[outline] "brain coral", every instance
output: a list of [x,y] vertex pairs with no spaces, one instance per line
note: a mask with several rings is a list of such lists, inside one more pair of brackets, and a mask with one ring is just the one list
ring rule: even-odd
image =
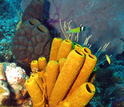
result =
[[43,56],[47,58],[47,60],[49,55],[50,49],[51,40],[50,35],[48,29],[37,20],[37,19],[32,18],[27,20],[22,24],[22,25],[19,30],[16,31],[15,36],[13,39],[12,44],[12,51],[15,56],[16,60],[19,64],[28,66],[31,61],[35,59],[37,59],[41,56]]

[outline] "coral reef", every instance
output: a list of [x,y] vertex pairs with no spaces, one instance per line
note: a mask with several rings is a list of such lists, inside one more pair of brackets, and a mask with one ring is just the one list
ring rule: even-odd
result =
[[[49,32],[47,28],[43,25],[36,19],[30,18],[32,19],[29,19],[23,23],[19,30],[16,31],[15,36],[13,39],[12,44],[12,51],[15,56],[17,62],[22,66],[29,66],[29,62],[30,64],[32,60],[38,59],[38,57],[42,56],[46,57],[47,61],[48,60],[50,49],[51,40]],[[28,72],[27,70],[26,72]]]
[[4,30],[0,29],[0,41],[4,36],[3,31]]
[[24,84],[26,80],[27,78],[28,80],[28,75],[27,77],[25,70],[20,67],[19,67],[14,63],[5,63],[7,62],[3,63],[0,66],[0,96],[1,94],[0,101],[0,105],[6,104],[10,102],[5,102],[10,100],[11,102],[11,99],[17,100],[22,99],[26,96],[27,92],[27,91]]
[[28,80],[28,76],[26,74],[25,70],[20,67],[16,67],[18,66],[14,63],[6,63],[8,64],[5,63],[6,68],[5,71],[6,76],[7,80],[8,83],[10,87],[9,87],[12,93],[13,93],[13,97],[12,95],[13,99],[17,100],[20,99],[22,99],[26,94],[27,90],[25,89],[25,85],[24,84],[26,80],[27,78]]
[[113,103],[112,103],[111,107],[124,107],[124,98],[121,98],[117,100]]
[[0,60],[1,62],[8,61],[12,61],[13,59],[13,55],[11,49],[11,45],[10,44],[12,43],[8,43],[10,42],[5,40],[7,39],[2,39],[0,42]]
[[1,62],[0,64],[0,97],[1,95],[0,100],[0,105],[4,104],[6,101],[6,100],[10,98],[10,92],[8,88],[8,83],[7,83],[4,71],[4,66]]
[[8,10],[7,7],[8,4],[9,6],[11,5],[7,2],[3,0],[0,0],[0,15],[4,14],[4,12]]
[[0,106],[7,103],[6,101],[9,99],[10,99],[10,90],[8,89],[8,85],[6,81],[0,80],[0,97],[1,95],[0,100]]
[[11,49],[12,38],[14,37],[15,28],[17,20],[16,17],[17,17],[16,10],[16,9],[20,9],[19,4],[17,4],[21,1],[19,0],[18,1],[17,3],[16,0],[6,0],[0,4],[0,20],[1,18],[0,23],[0,60],[1,62],[8,61],[12,62],[13,61],[13,57]]
[[[124,19],[123,10],[124,4],[123,0],[119,0],[118,3],[116,0],[110,1],[112,0],[101,1],[103,0],[73,0],[69,1],[61,0],[44,0],[45,2],[45,11],[43,23],[45,25],[54,27],[54,31],[56,29],[61,37],[63,39],[67,38],[79,43],[79,44],[75,45],[74,44],[75,48],[79,48],[83,41],[89,39],[89,46],[86,44],[81,45],[84,46],[92,47],[90,48],[93,54],[94,53],[99,49],[98,48],[102,46],[106,43],[109,43],[109,45],[106,52],[109,54],[115,55],[122,52],[124,48],[124,47],[122,47],[124,43],[124,38],[123,36],[124,32],[123,28],[124,24]],[[111,104],[116,106],[117,103],[123,104],[124,90],[124,79],[123,75],[124,71],[124,64],[123,59],[124,59],[123,55],[124,53],[118,55],[106,69],[106,66],[98,66],[100,67],[104,67],[104,70],[103,68],[101,69],[97,68],[98,71],[94,83],[96,88],[96,92],[95,97],[91,100],[90,105],[92,107],[104,107],[102,106],[110,107]],[[25,7],[32,1],[30,0],[4,0],[0,0],[0,28],[2,32],[2,36],[0,36],[0,60],[1,62],[6,61],[12,62],[14,57],[13,56],[11,49],[12,38],[14,37],[15,30],[18,20],[16,9],[21,12],[22,12],[22,7],[24,13]],[[74,34],[68,34],[68,37],[64,37],[61,30],[59,23],[61,18],[61,24],[62,26],[66,24],[66,29],[63,29],[66,31],[70,29],[72,29],[81,25],[82,24],[83,26],[87,26],[91,29],[85,32],[82,32],[76,35]],[[29,66],[30,61],[29,63],[28,59],[23,59],[23,61],[19,60],[16,62],[19,62],[24,65],[28,65]],[[7,87],[7,81],[1,80],[0,79],[0,83],[3,90],[4,91],[3,87]],[[58,62],[61,66],[61,70],[63,65],[63,64],[66,60],[66,58],[65,58]],[[8,91],[8,94],[4,95],[0,94],[2,100],[4,100],[2,98],[8,98],[10,96]],[[38,69],[34,69],[39,75]],[[92,38],[88,39],[92,36],[87,36],[92,34],[93,35]],[[20,9],[20,5],[19,7],[21,1],[22,1],[22,4]],[[9,106],[15,106],[17,105],[11,104]],[[49,29],[49,32],[54,32],[53,30],[51,31]],[[30,73],[30,70],[25,71]],[[97,59],[101,59],[101,57]],[[42,75],[43,71],[40,75]],[[23,106],[22,104],[20,107]],[[103,64],[102,61],[101,64]],[[1,75],[0,78],[2,78]],[[99,65],[99,60],[98,63]],[[30,105],[32,104],[31,102]]]
[[118,106],[120,102],[120,106],[121,105],[123,101],[118,99],[123,99],[124,97],[124,76],[123,78],[124,69],[122,56],[120,55],[121,56],[119,61],[119,56],[118,58],[117,56],[118,60],[116,58],[112,59],[112,62],[110,66],[106,68],[107,67],[102,68],[98,68],[96,72],[96,77],[93,83],[96,87],[96,93],[94,97],[91,101],[90,103],[92,106],[90,107],[97,107],[95,106],[106,107],[112,107],[110,106],[114,107],[111,105],[117,104],[118,100],[119,101]]
[[[33,73],[30,77],[26,82],[26,89],[28,90],[29,94],[31,97],[33,102],[33,106],[43,107],[47,106],[52,107],[81,107],[85,107],[95,94],[95,88],[91,81],[88,82],[89,77],[96,64],[97,60],[97,58],[89,52],[89,54],[86,50],[84,53],[82,47],[81,47],[77,49],[72,49],[72,41],[67,39],[62,41],[61,40],[60,38],[54,38],[52,44],[49,61],[46,66],[46,61],[43,57],[37,60],[33,60],[31,63],[31,69]],[[57,55],[51,54],[55,51]],[[55,44],[60,44],[59,47]],[[66,46],[71,48],[67,49],[66,47]],[[59,51],[56,51],[57,47]],[[44,61],[38,61],[42,59]],[[38,65],[45,65],[45,66],[40,66]],[[82,74],[87,76],[81,76]],[[69,51],[64,51],[64,50],[68,50]],[[64,55],[61,53],[65,53]],[[64,60],[64,61],[61,60],[65,59]],[[89,72],[89,73],[86,72],[90,71]],[[73,89],[73,90],[70,89],[74,88]],[[62,59],[57,59],[60,58]],[[83,80],[81,79],[84,78]],[[33,87],[35,88],[30,88]]]

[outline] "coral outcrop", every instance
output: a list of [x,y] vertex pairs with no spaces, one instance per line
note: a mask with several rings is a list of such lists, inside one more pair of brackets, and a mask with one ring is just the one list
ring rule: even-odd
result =
[[0,63],[0,97],[1,95],[0,100],[0,105],[1,105],[9,103],[10,99],[17,100],[23,99],[27,94],[27,91],[24,84],[26,80],[27,79],[29,78],[26,74],[25,70],[18,66],[14,63]]
[[[82,47],[76,49],[72,49],[72,41],[67,39],[62,41],[60,38],[54,38],[52,44],[49,61],[46,66],[46,61],[45,59],[40,57],[38,60],[39,61],[35,60],[31,62],[32,75],[30,77],[26,82],[26,88],[33,101],[33,106],[40,107],[85,107],[95,94],[95,87],[92,83],[94,77],[93,75],[92,81],[88,80],[96,64],[97,60],[96,56],[95,56],[90,53],[92,51],[86,51],[88,48],[83,49]],[[53,52],[56,53],[54,56]],[[59,54],[61,53],[59,52],[63,53],[65,54]],[[40,65],[45,65],[43,66],[38,66]],[[84,50],[85,52],[81,51]],[[73,89],[73,90],[70,89],[74,88]],[[59,46],[57,45],[60,44]],[[66,47],[71,47],[69,48]]]
[[5,103],[6,100],[10,98],[10,92],[8,88],[8,83],[7,83],[4,71],[4,66],[1,62],[0,64],[0,104],[1,106],[4,102]]
[[24,65],[26,64],[28,67],[30,63],[32,60],[38,59],[41,56],[47,57],[45,58],[48,59],[50,50],[51,39],[50,36],[48,29],[37,20],[37,19],[32,18],[30,19],[29,19],[23,23],[19,30],[17,30],[16,34],[15,32],[15,36],[12,42],[12,51],[16,58],[16,60],[19,64]]
[[28,76],[26,74],[25,70],[18,66],[14,63],[5,63],[3,64],[7,67],[5,67],[5,71],[4,71],[6,75],[8,86],[9,84],[9,88],[12,94],[12,98],[15,100],[18,100],[24,98],[25,94],[26,96],[27,91],[24,84],[26,80],[27,78],[28,80]]

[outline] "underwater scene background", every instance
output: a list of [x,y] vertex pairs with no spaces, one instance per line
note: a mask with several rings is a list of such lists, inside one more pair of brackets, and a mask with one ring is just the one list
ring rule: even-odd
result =
[[[75,49],[75,46],[87,47],[91,52],[91,53],[97,57],[97,63],[96,63],[92,73],[96,77],[92,83],[95,87],[96,91],[94,96],[89,100],[87,104],[79,107],[124,107],[124,43],[124,0],[60,0],[0,0],[0,106],[3,107],[23,107],[21,106],[27,107],[34,106],[32,97],[29,92],[27,87],[25,87],[26,80],[28,80],[31,74],[39,72],[39,68],[33,69],[32,66],[32,61],[37,60],[41,57],[45,57],[46,62],[50,61],[50,57],[52,48],[52,42],[54,38],[61,38],[60,42],[61,41],[66,39],[71,40],[72,46],[71,50]],[[53,107],[49,105],[49,98],[46,98],[46,105],[38,106],[39,107]],[[66,53],[66,48],[60,53]],[[89,82],[90,77],[86,80]],[[62,107],[67,107],[67,105],[64,106],[60,105]],[[84,28],[88,28],[85,32]],[[57,52],[52,53],[55,55]],[[48,71],[45,69],[40,70]],[[72,33],[68,33],[69,30]],[[59,62],[58,58],[56,62]],[[72,83],[74,84],[75,79]],[[75,60],[71,60],[75,62],[76,64]],[[76,78],[78,74],[74,77]],[[73,28],[77,28],[76,30]],[[58,105],[55,107],[59,107]],[[80,29],[83,28],[83,30]]]

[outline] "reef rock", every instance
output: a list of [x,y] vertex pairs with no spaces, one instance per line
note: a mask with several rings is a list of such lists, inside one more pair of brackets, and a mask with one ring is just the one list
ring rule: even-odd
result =
[[8,88],[8,83],[7,83],[4,71],[4,66],[1,62],[0,64],[0,104],[1,106],[4,102],[5,103],[6,100],[10,98],[10,92]]
[[6,104],[6,101],[9,101],[11,99],[17,100],[22,99],[27,95],[27,91],[25,87],[25,84],[24,84],[26,80],[27,78],[28,80],[28,76],[26,74],[25,70],[20,67],[19,67],[14,63],[0,63],[0,105],[5,104]]
[[10,97],[10,91],[7,86],[8,86],[8,85],[7,81],[0,80],[0,105],[5,104],[5,103]]
[[13,93],[13,97],[12,95],[13,99],[17,100],[20,99],[21,99],[26,95],[27,91],[24,84],[26,80],[27,78],[28,80],[28,76],[26,74],[25,70],[20,67],[19,67],[14,63],[9,63],[5,64],[6,66],[5,72],[8,84],[9,84],[10,91]]

